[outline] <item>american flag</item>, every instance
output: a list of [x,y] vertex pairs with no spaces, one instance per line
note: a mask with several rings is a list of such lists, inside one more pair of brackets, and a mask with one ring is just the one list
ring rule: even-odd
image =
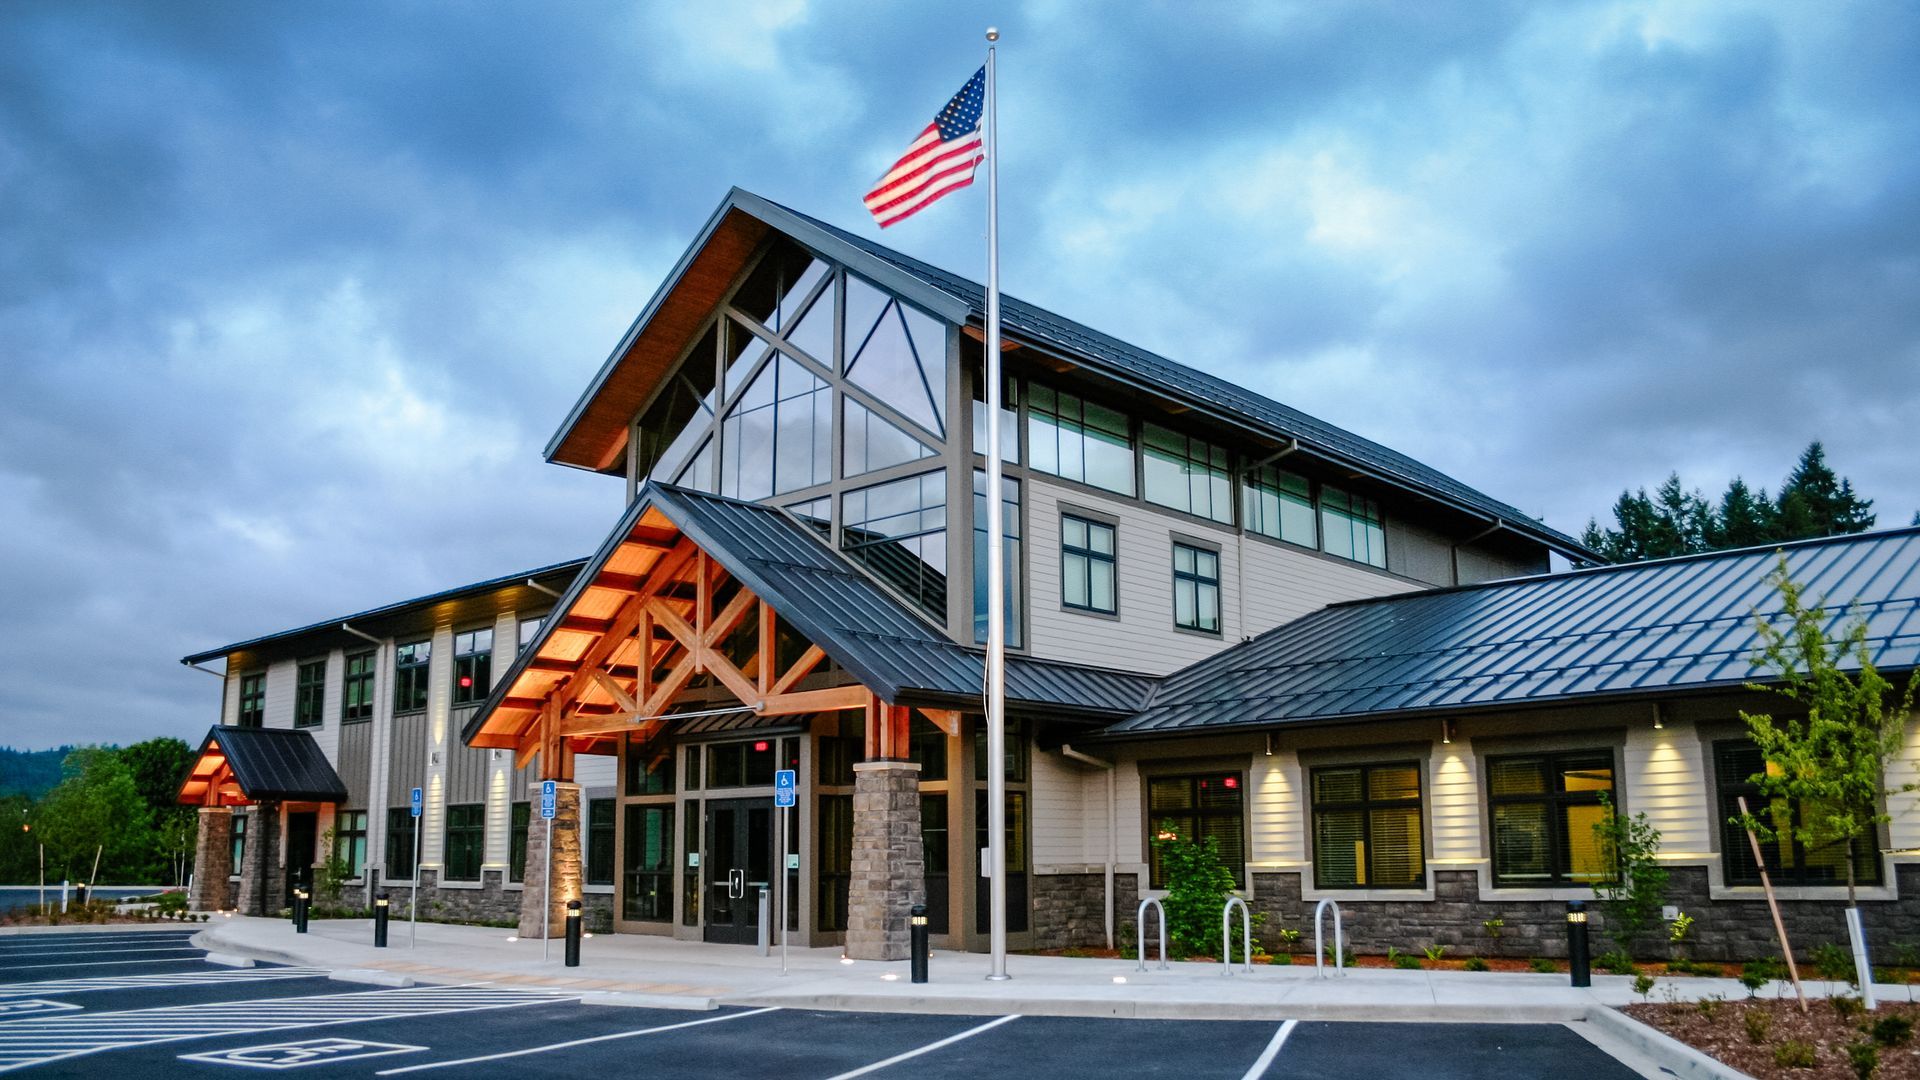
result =
[[981,121],[984,103],[986,73],[984,66],[963,86],[910,145],[906,151],[864,198],[865,204],[882,228],[907,218],[947,194],[971,184],[977,167],[984,158]]

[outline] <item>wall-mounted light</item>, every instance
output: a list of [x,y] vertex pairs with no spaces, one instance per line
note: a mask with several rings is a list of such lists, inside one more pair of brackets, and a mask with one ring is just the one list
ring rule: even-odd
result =
[[1447,719],[1442,721],[1442,740],[1443,744],[1451,744],[1455,733],[1455,721],[1451,719]]
[[1653,719],[1653,728],[1656,730],[1664,730],[1664,712],[1663,705],[1659,702],[1654,702],[1652,707]]
[[438,750],[430,752],[430,765],[436,766],[440,764],[441,758],[440,752]]
[[1265,738],[1265,756],[1271,756],[1275,755],[1276,736],[1274,732],[1267,732]]

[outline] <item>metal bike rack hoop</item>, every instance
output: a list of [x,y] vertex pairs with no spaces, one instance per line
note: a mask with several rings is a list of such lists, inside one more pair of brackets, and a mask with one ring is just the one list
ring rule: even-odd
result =
[[1239,906],[1242,915],[1243,937],[1243,972],[1252,974],[1251,950],[1252,946],[1250,909],[1241,897],[1230,896],[1223,907],[1222,924],[1222,962],[1224,966],[1223,974],[1229,976],[1234,975],[1234,967],[1231,956],[1230,939],[1231,914],[1234,907]]
[[1330,904],[1333,911],[1336,973],[1344,974],[1344,943],[1340,910],[1337,901],[1331,898],[1322,898],[1316,906],[1314,916],[1316,977],[1324,977],[1325,950],[1323,944],[1323,914]]
[[1146,972],[1146,914],[1150,906],[1159,913],[1159,970],[1169,970],[1166,914],[1162,904],[1157,898],[1147,897],[1140,902],[1136,918],[1136,927],[1138,934],[1138,959],[1137,970]]

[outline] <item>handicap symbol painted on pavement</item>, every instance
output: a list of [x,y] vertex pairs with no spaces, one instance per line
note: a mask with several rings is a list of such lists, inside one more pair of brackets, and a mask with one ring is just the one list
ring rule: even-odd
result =
[[339,1038],[318,1038],[314,1039],[179,1056],[184,1060],[279,1070],[426,1050],[423,1046],[391,1044]]
[[8,1020],[27,1015],[66,1010],[79,1010],[81,1006],[74,1004],[43,999],[18,999],[0,1001],[0,1020]]

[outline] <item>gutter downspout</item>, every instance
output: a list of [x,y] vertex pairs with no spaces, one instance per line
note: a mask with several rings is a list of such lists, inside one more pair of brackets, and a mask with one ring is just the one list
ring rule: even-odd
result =
[[544,593],[556,600],[560,599],[562,594],[537,582],[537,581],[529,577],[525,582],[526,586],[537,591]]
[[1117,826],[1115,772],[1115,764],[1075,750],[1064,743],[1060,749],[1061,756],[1105,770],[1106,775],[1108,851],[1104,866],[1104,926],[1107,949],[1115,948],[1115,871],[1117,859]]
[[198,663],[186,660],[181,663],[191,669],[222,679],[224,683],[227,676],[220,672],[216,672],[208,668],[201,667]]
[[340,629],[376,645],[384,645],[384,640],[364,632],[343,621],[340,625]]

